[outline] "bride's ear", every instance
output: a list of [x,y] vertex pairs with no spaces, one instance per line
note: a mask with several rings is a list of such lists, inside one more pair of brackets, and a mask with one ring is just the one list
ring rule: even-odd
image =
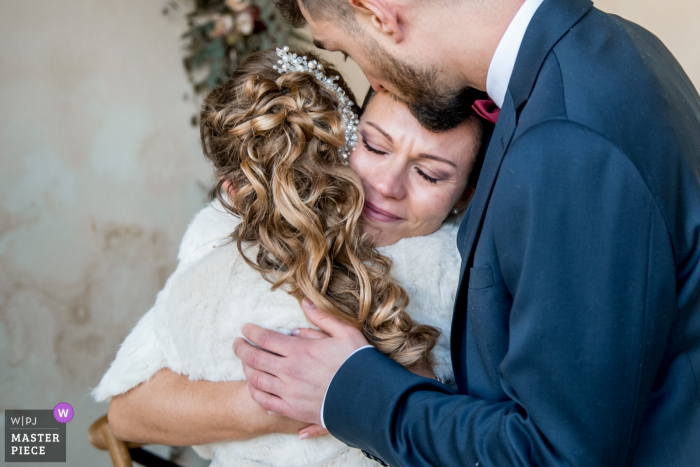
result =
[[468,184],[465,189],[462,195],[455,206],[455,208],[461,211],[467,208],[475,192],[475,187]]
[[232,180],[225,180],[222,184],[222,188],[224,192],[228,194],[229,198],[232,199],[234,198],[237,192],[237,190],[231,181]]
[[390,0],[348,0],[350,5],[356,10],[359,16],[365,18],[382,34],[391,37],[394,42],[399,44],[403,39],[403,31],[400,25],[398,11],[395,4]]

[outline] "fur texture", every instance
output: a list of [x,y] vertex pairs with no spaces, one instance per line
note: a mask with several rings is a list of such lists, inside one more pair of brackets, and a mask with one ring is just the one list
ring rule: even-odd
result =
[[[230,236],[238,221],[214,201],[199,212],[189,227],[180,246],[178,267],[157,297],[154,307],[140,320],[120,347],[115,360],[93,393],[96,400],[103,401],[122,393],[149,379],[159,370],[166,367],[193,380],[228,381],[245,379],[240,361],[233,353],[231,345],[244,323],[251,322],[287,334],[296,327],[309,327],[297,301],[283,290],[271,291],[270,284],[244,262]],[[423,237],[408,238],[379,250],[393,260],[392,274],[406,290],[410,298],[408,310],[414,320],[440,328],[442,333],[434,350],[436,375],[449,384],[454,381],[449,354],[449,339],[454,297],[458,282],[460,259],[455,242],[457,223],[449,220],[436,233]],[[225,442],[195,447],[201,456],[214,459],[212,466],[271,466],[282,467],[321,466],[375,466],[373,462],[329,435],[301,442],[296,435],[270,434],[250,440]]]

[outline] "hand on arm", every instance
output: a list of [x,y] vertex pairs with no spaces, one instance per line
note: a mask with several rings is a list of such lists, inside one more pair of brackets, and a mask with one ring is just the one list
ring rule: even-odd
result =
[[[320,425],[311,425],[299,431],[300,439],[314,438],[328,433],[327,429]],[[325,338],[330,337],[326,333],[307,328],[306,328],[293,331],[293,335],[300,337],[314,339]],[[420,376],[432,379],[436,379],[434,372],[428,365],[422,364],[416,364],[406,369]],[[305,303],[303,306],[307,306]]]
[[288,336],[250,324],[245,326],[243,330],[244,336],[260,348],[256,348],[241,338],[234,341],[234,351],[242,361],[252,397],[265,409],[292,418],[319,425],[321,408],[326,390],[337,370],[354,351],[368,344],[360,331],[336,318],[322,312],[305,299],[302,305],[304,312],[309,320],[326,333],[330,337],[312,338]]
[[179,446],[205,444],[220,441],[245,439],[274,432],[294,434],[309,424],[283,417],[270,415],[251,399],[246,381],[217,382],[203,381],[191,381],[186,377],[163,368],[148,381],[112,399],[108,414],[110,427],[117,438],[137,442]]

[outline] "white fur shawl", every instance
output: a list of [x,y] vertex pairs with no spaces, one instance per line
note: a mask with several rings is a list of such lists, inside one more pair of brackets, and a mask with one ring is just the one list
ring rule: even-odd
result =
[[[244,262],[229,236],[239,220],[225,211],[216,200],[200,211],[189,226],[180,247],[178,267],[157,297],[155,305],[140,320],[122,344],[113,363],[93,393],[96,400],[103,401],[122,393],[149,379],[159,370],[166,367],[193,380],[228,381],[245,379],[240,361],[232,351],[232,341],[241,335],[239,328],[248,321],[287,334],[296,327],[310,327],[295,299],[282,290],[270,291],[271,285]],[[457,224],[448,221],[436,233],[423,237],[408,238],[379,250],[394,261],[392,274],[410,296],[408,311],[414,320],[440,328],[442,332],[433,354],[437,363],[435,374],[447,382],[454,381],[448,352],[453,303],[459,275],[460,259],[455,240]],[[271,466],[280,467],[315,466],[347,466],[376,465],[363,457],[358,450],[349,448],[329,435],[301,442],[296,435],[269,434],[251,440],[225,442],[196,447],[201,456],[215,459],[211,466]]]

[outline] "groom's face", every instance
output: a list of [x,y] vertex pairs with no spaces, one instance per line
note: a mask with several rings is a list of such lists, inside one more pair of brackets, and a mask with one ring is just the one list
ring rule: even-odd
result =
[[310,28],[316,46],[331,51],[340,51],[351,57],[360,67],[374,89],[378,91],[387,90],[399,100],[405,103],[416,119],[426,128],[434,132],[446,131],[456,127],[471,115],[471,104],[477,91],[448,81],[440,76],[437,66],[427,66],[405,60],[401,60],[387,51],[370,35],[361,29],[362,25],[356,24],[351,28],[344,28],[330,21],[314,21],[301,5],[301,10]]

